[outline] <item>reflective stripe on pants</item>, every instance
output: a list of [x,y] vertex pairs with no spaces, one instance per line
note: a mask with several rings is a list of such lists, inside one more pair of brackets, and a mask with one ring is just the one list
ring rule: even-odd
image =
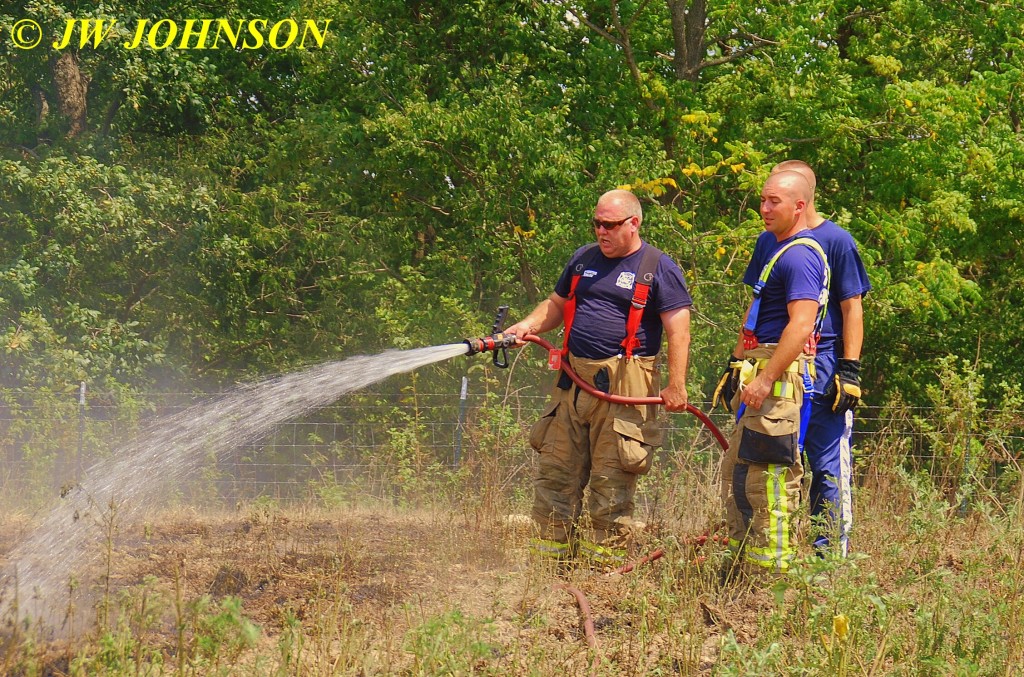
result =
[[[730,547],[734,554],[742,553],[743,561],[759,568],[780,572],[788,569],[796,554],[794,531],[800,500],[803,466],[799,453],[795,454],[795,462],[789,465],[773,462],[758,462],[739,458],[740,444],[745,428],[753,429],[763,438],[786,434],[792,436],[799,428],[804,389],[804,380],[798,369],[785,371],[779,380],[786,383],[785,392],[768,396],[758,411],[747,411],[737,424],[722,462],[721,477],[721,495],[726,508]],[[763,346],[746,352],[745,357],[757,359],[770,357],[774,348]],[[801,365],[809,362],[811,357],[805,355],[800,358]],[[733,401],[735,409],[738,404],[738,395]]]

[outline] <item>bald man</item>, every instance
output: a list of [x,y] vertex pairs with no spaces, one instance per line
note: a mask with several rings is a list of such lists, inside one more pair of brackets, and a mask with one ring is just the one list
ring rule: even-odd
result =
[[[611,190],[599,198],[591,221],[596,241],[577,250],[566,266],[551,295],[522,320],[505,331],[518,337],[546,332],[566,322],[561,359],[596,390],[629,397],[661,396],[668,411],[684,410],[688,400],[685,382],[688,359],[691,298],[677,263],[641,239],[642,209],[637,197],[626,190]],[[602,568],[618,566],[624,561],[635,536],[634,495],[638,476],[648,473],[654,449],[662,443],[656,406],[612,404],[578,387],[563,373],[543,414],[530,433],[530,444],[538,452],[532,515],[540,530],[532,545],[535,553],[565,561],[577,556]],[[662,389],[653,364],[665,334],[668,346],[668,384]],[[583,520],[584,493],[588,486],[587,519]]]
[[[811,413],[804,448],[804,455],[811,473],[809,496],[814,545],[819,555],[830,551],[847,556],[853,516],[852,487],[852,450],[853,410],[860,402],[860,360],[864,334],[862,298],[870,291],[871,286],[855,240],[845,229],[818,214],[813,194],[807,209],[807,226],[824,250],[831,270],[828,310],[815,357],[816,373]],[[814,192],[816,185],[816,174],[806,162],[791,159],[778,163],[771,172],[796,171],[805,177]],[[773,247],[772,239],[762,235],[756,247]]]
[[737,413],[737,424],[722,463],[722,494],[729,531],[729,557],[722,572],[727,578],[739,570],[750,572],[786,572],[795,555],[794,514],[798,508],[803,470],[800,451],[801,425],[808,417],[813,368],[813,348],[826,301],[828,266],[820,246],[808,234],[807,215],[812,196],[811,186],[799,172],[784,171],[771,175],[762,189],[760,210],[766,234],[761,236],[775,245],[769,251],[756,251],[747,269],[759,271],[754,281],[754,299],[748,308],[726,377],[716,393],[716,401],[725,391],[727,408]]

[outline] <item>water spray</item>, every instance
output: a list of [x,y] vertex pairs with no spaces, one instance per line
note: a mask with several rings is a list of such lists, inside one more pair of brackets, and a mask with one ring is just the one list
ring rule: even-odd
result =
[[200,469],[212,450],[219,456],[246,445],[257,443],[279,425],[330,404],[343,395],[391,376],[466,354],[466,343],[454,343],[407,350],[393,350],[370,356],[354,356],[342,361],[328,362],[291,373],[272,376],[260,382],[240,385],[233,390],[151,422],[132,440],[84,470],[79,481],[64,491],[40,523],[0,560],[0,640],[10,620],[33,625],[55,636],[69,637],[85,631],[86,616],[80,614],[78,626],[67,621],[65,613],[69,605],[85,604],[91,591],[85,586],[69,586],[69,581],[79,579],[103,554],[99,545],[106,536],[104,524],[126,524],[163,499]]

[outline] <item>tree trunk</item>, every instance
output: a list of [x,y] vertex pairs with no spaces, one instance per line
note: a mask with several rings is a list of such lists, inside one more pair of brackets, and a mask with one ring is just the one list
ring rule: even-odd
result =
[[43,90],[37,86],[33,86],[32,90],[32,94],[36,115],[36,123],[37,127],[42,127],[46,122],[49,115],[49,103]]
[[674,49],[673,65],[676,79],[696,81],[699,74],[699,67],[705,55],[705,45],[704,41],[707,21],[707,0],[667,0],[671,19]]
[[69,123],[68,138],[73,138],[85,130],[86,124],[88,78],[80,71],[77,53],[70,51],[63,51],[60,55],[52,64],[52,70],[58,105],[60,113],[68,119]]

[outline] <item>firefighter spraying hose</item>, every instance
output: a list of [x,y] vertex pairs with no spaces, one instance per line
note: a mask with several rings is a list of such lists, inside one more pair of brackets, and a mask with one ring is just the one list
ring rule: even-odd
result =
[[[533,342],[548,351],[548,367],[553,370],[560,370],[582,390],[597,398],[613,403],[629,405],[664,405],[663,397],[633,397],[611,394],[598,389],[576,374],[563,354],[548,341],[534,334],[528,334],[520,338],[524,342]],[[466,339],[468,356],[492,351],[494,365],[501,368],[509,367],[507,348],[517,345],[520,339],[515,334],[501,332],[508,310],[508,306],[500,306],[490,336]],[[588,644],[593,650],[598,645],[588,602],[583,592],[574,586],[562,583],[554,587],[566,591],[575,597],[584,619],[584,633]],[[683,410],[695,415],[712,434],[722,449],[727,450],[728,442],[724,435],[705,413],[687,403]],[[659,548],[638,560],[615,569],[612,574],[624,574],[645,563],[652,562],[662,557],[666,551]],[[696,546],[702,545],[709,539],[717,540],[710,532],[694,539],[687,539],[690,544]]]
[[[692,299],[679,263],[640,236],[644,213],[638,197],[626,189],[612,189],[600,195],[592,213],[593,241],[576,249],[566,263],[550,294],[498,336],[499,322],[488,340],[466,342],[470,349],[494,345],[496,365],[510,346],[530,341],[549,349],[549,368],[560,372],[543,411],[529,431],[529,445],[538,453],[534,467],[531,516],[537,527],[529,549],[537,556],[555,560],[560,567],[581,561],[606,570],[623,564],[645,526],[632,518],[639,479],[650,471],[664,436],[658,415],[661,407],[670,412],[689,411],[686,375],[689,354]],[[562,351],[555,351],[537,336],[563,325]],[[668,382],[661,388],[657,361],[664,340]],[[724,437],[716,435],[720,445],[726,445]]]

